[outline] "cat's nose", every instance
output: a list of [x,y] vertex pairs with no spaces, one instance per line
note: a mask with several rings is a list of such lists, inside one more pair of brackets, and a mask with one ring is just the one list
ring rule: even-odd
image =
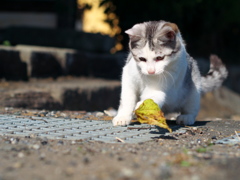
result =
[[148,70],[148,74],[155,74],[155,70],[153,68],[152,70]]

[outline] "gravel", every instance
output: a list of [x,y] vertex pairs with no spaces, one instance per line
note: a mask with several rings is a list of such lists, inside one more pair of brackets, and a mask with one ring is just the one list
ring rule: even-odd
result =
[[[218,144],[217,141],[227,137],[236,135],[235,131],[239,131],[240,127],[240,121],[230,120],[215,120],[211,121],[199,121],[194,126],[184,127],[167,134],[162,134],[150,141],[146,142],[132,144],[124,143],[117,143],[113,144],[94,141],[92,142],[87,141],[53,140],[45,138],[41,139],[33,136],[23,137],[0,136],[0,179],[8,180],[15,179],[22,179],[27,180],[36,179],[40,180],[49,179],[55,180],[64,179],[102,180],[111,179],[121,180],[178,179],[219,179],[238,179],[239,177],[240,155],[240,143],[232,144]],[[111,119],[111,117],[105,115],[101,116],[95,112],[61,111],[48,111],[26,110],[9,108],[0,110],[0,114],[15,114],[26,117],[41,117],[46,116],[66,118],[81,118],[98,120],[107,119]]]

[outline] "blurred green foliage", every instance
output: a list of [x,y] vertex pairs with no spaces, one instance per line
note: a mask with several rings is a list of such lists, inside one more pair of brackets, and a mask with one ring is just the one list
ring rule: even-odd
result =
[[[110,1],[116,6],[115,12],[120,20],[120,26],[122,29],[122,35],[124,31],[132,27],[134,24],[152,20],[163,20],[173,22],[177,24],[187,45],[187,49],[191,55],[208,58],[209,54],[214,53],[218,54],[222,58],[225,63],[240,63],[238,53],[240,50],[240,1],[238,0],[164,0],[147,0],[143,1],[135,0],[102,0],[102,5]],[[126,48],[128,39],[126,35],[124,35],[123,43]],[[105,13],[108,13],[107,9]]]
[[3,40],[3,45],[6,46],[11,46],[11,45],[10,41],[6,40],[4,42]]

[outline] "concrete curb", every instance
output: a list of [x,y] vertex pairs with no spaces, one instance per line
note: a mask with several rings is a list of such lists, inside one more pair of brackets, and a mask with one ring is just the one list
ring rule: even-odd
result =
[[15,107],[35,109],[42,109],[61,110],[65,109],[72,110],[81,110],[94,111],[98,110],[102,111],[111,107],[117,108],[119,102],[120,88],[120,81],[113,80],[109,80],[86,78],[74,78],[71,77],[67,78],[58,78],[57,80],[49,79],[39,80],[31,79],[27,82],[0,82],[0,90],[1,94],[0,99],[0,106],[5,107]]
[[42,78],[51,77],[56,78],[60,76],[64,76],[68,75],[79,76],[93,77],[111,79],[120,79],[122,68],[124,64],[126,55],[125,53],[108,54],[106,53],[93,53],[77,51],[73,49],[69,49],[45,47],[19,45],[14,47],[0,46],[0,78],[4,78],[8,80],[26,80],[31,77]]

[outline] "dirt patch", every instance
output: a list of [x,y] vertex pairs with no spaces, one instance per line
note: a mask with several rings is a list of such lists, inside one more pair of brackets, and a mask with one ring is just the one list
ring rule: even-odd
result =
[[[112,144],[90,141],[70,141],[42,139],[29,137],[12,137],[0,136],[0,179],[8,180],[13,179],[22,179],[26,180],[35,179],[41,180],[46,179],[89,179],[98,180],[104,179],[131,180],[138,179],[142,180],[157,179],[238,179],[239,177],[240,155],[240,144],[231,145],[215,144],[216,140],[235,134],[240,128],[240,121],[226,120],[221,120],[217,121],[199,121],[194,126],[188,127],[186,131],[182,133],[178,133],[174,132],[169,135],[162,135],[148,142],[135,144],[117,143]],[[67,116],[65,115],[79,116],[86,118],[104,119],[107,116],[98,117],[97,113],[90,113],[82,111],[66,111],[62,112],[21,110],[11,109],[1,109],[0,113],[28,116],[44,114],[52,114],[52,116]]]

